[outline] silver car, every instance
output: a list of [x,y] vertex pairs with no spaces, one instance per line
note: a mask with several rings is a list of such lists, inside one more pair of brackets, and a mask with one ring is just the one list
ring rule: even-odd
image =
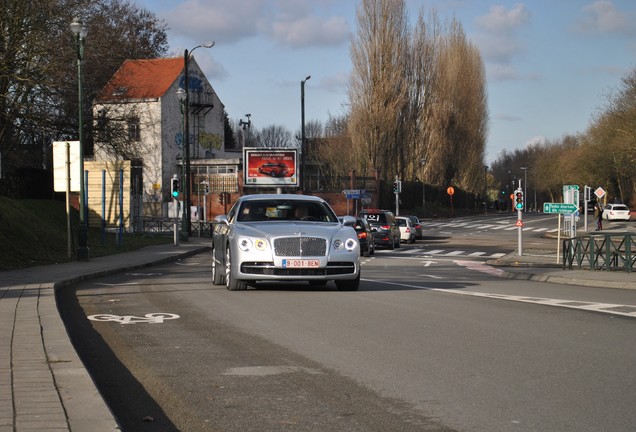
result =
[[234,204],[227,215],[216,216],[212,237],[212,264],[213,284],[218,285],[225,284],[228,290],[243,290],[259,281],[307,281],[311,285],[322,286],[333,279],[338,290],[351,291],[358,289],[360,280],[360,253],[357,235],[353,227],[356,218],[346,215],[341,223],[328,203],[319,197],[287,194],[260,194],[242,196]]

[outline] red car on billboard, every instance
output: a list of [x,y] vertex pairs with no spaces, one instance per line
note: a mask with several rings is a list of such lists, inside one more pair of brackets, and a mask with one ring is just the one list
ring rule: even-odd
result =
[[283,177],[291,175],[291,174],[287,165],[283,163],[271,162],[267,162],[258,167],[258,172],[262,174],[267,175],[274,177]]

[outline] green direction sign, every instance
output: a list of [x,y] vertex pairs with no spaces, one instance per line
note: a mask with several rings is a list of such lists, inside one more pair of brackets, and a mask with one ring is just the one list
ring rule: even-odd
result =
[[543,203],[543,213],[549,213],[568,214],[575,213],[578,209],[575,204],[567,203]]

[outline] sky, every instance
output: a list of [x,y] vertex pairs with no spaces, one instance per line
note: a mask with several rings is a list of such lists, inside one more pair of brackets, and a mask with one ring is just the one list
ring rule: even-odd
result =
[[[486,164],[495,161],[503,151],[513,151],[533,144],[557,140],[568,134],[584,133],[607,103],[608,97],[620,87],[621,80],[636,68],[636,3],[632,0],[529,0],[525,1],[453,0],[406,0],[410,21],[415,21],[420,11],[436,10],[441,21],[455,18],[461,23],[469,41],[479,48],[486,70],[489,116],[489,130],[486,147]],[[259,129],[273,125],[285,126],[293,135],[298,135],[301,127],[301,81],[310,76],[305,85],[305,121],[326,122],[330,116],[339,116],[347,112],[349,75],[352,71],[349,48],[356,32],[356,14],[359,0],[134,0],[135,4],[156,14],[168,27],[169,56],[183,56],[184,52],[209,41],[215,41],[214,48],[196,48],[193,55],[223,103],[231,120],[246,120],[249,113],[254,126]]]

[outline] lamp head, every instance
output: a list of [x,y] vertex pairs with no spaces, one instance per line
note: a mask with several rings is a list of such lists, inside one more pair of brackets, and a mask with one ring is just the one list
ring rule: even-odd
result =
[[81,39],[85,38],[87,34],[87,29],[84,23],[77,17],[75,17],[70,25],[70,29],[75,35],[79,35]]
[[176,93],[179,100],[183,102],[185,99],[186,93],[184,89],[180,87],[177,91]]

